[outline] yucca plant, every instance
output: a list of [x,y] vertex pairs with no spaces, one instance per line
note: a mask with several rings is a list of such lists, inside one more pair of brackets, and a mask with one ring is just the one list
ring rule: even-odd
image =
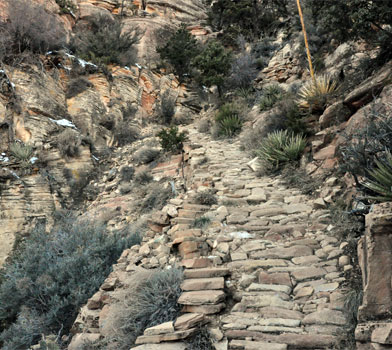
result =
[[324,110],[329,98],[333,93],[337,91],[338,87],[337,81],[333,79],[328,75],[324,74],[326,75],[315,76],[315,78],[304,85],[299,89],[297,104],[302,109],[308,109],[312,111],[320,111]]
[[262,96],[259,103],[260,109],[260,111],[264,111],[269,109],[273,107],[275,103],[281,100],[283,96],[283,91],[278,85],[274,84],[275,85],[270,85],[263,88],[262,95]]
[[218,135],[221,136],[231,137],[241,130],[242,126],[242,119],[240,116],[239,108],[234,104],[227,103],[221,106],[215,117],[216,125],[218,130]]
[[378,194],[380,196],[369,196],[368,199],[373,199],[379,201],[392,201],[392,155],[388,150],[386,157],[386,161],[384,162],[377,160],[375,161],[376,167],[368,172],[370,177],[366,179],[366,180],[363,184],[366,188]]
[[33,152],[33,148],[30,146],[20,142],[15,142],[10,145],[10,151],[12,155],[24,164],[28,164],[28,163],[32,156]]
[[271,132],[261,144],[260,148],[256,152],[262,162],[273,168],[277,168],[284,163],[286,163],[299,160],[306,146],[306,139],[301,135],[296,135],[286,130]]
[[242,121],[239,116],[234,115],[225,118],[222,120],[218,122],[219,126],[219,131],[220,135],[223,135],[228,137],[232,137],[241,130],[242,126]]

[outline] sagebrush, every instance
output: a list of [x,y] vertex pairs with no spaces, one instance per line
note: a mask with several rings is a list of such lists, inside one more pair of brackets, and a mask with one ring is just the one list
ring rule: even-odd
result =
[[96,292],[107,276],[124,249],[140,242],[140,236],[121,232],[108,234],[104,226],[97,226],[87,221],[80,221],[76,223],[70,218],[54,228],[50,234],[46,233],[44,227],[37,228],[21,245],[12,260],[5,265],[1,274],[0,295],[0,318],[2,326],[2,332],[0,336],[4,350],[23,350],[40,340],[42,334],[68,334],[80,307]]

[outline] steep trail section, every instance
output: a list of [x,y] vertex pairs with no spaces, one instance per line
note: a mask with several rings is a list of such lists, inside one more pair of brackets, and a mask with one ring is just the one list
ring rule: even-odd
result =
[[[74,326],[75,337],[68,350],[79,350],[78,343],[89,338],[100,339],[116,334],[119,310],[132,295],[132,286],[140,283],[153,269],[180,266],[185,268],[181,295],[178,302],[183,305],[183,315],[174,320],[146,329],[136,340],[136,350],[186,349],[185,339],[199,330],[197,326],[207,322],[216,350],[256,350],[333,349],[341,334],[347,334],[343,297],[344,271],[352,268],[349,257],[345,253],[345,243],[330,235],[329,211],[317,200],[301,194],[299,190],[287,188],[281,179],[266,177],[258,178],[248,165],[250,159],[240,148],[239,140],[211,140],[208,135],[200,134],[192,125],[187,127],[189,134],[187,180],[187,192],[171,199],[166,207],[151,216],[150,230],[146,231],[141,244],[125,251],[108,279],[82,310]],[[218,204],[204,205],[196,204],[198,195],[205,191],[215,192]],[[338,194],[339,186],[332,186],[329,190]],[[203,224],[195,228],[196,221]]]
[[219,256],[223,262],[222,267],[227,267],[232,275],[226,281],[227,305],[220,319],[220,327],[229,341],[228,349],[280,349],[328,349],[333,347],[340,334],[345,334],[346,319],[343,310],[343,296],[340,290],[344,280],[343,271],[351,268],[349,257],[344,255],[345,244],[328,235],[327,210],[320,208],[318,203],[295,190],[286,188],[279,179],[257,178],[247,165],[249,160],[241,150],[239,141],[209,141],[196,132],[190,134],[190,140],[203,145],[198,154],[209,159],[207,166],[194,170],[193,187],[199,191],[210,186],[217,190],[219,204],[216,209],[205,215],[212,217],[212,228],[206,230],[207,241],[213,242],[211,256]]

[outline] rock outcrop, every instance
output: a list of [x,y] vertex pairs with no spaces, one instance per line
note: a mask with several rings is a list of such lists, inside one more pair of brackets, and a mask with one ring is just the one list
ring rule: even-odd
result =
[[363,350],[368,349],[385,348],[392,347],[392,323],[390,322],[392,309],[392,285],[391,287],[392,276],[390,266],[392,258],[392,224],[391,203],[382,203],[384,204],[375,205],[371,213],[366,216],[366,231],[364,236],[359,240],[358,249],[359,262],[362,270],[363,288],[363,301],[358,311],[358,318],[359,322],[355,333],[358,349]]

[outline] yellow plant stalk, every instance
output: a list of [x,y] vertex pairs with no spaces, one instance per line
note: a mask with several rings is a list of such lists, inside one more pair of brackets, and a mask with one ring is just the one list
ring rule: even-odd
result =
[[321,75],[319,76],[314,76],[314,80],[310,81],[303,85],[299,91],[298,96],[297,105],[303,109],[322,110],[325,106],[329,97],[338,89],[338,85],[336,80],[332,79],[329,75]]
[[312,79],[315,80],[313,67],[310,52],[307,38],[307,34],[303,17],[302,8],[301,10],[300,0],[297,0],[297,5],[303,32],[305,45],[306,49],[310,72]]

